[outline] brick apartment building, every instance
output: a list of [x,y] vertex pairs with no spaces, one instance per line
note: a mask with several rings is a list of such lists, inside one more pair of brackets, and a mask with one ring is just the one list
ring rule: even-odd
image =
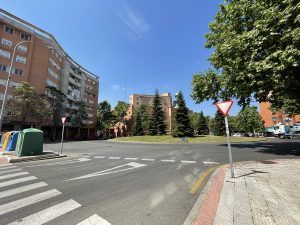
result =
[[269,102],[263,102],[259,104],[260,112],[264,125],[267,128],[273,127],[275,125],[279,123],[286,124],[290,124],[299,123],[300,121],[300,115],[294,115],[293,118],[292,118],[280,111],[274,112],[273,113],[270,109],[270,105],[271,106]]
[[[20,41],[28,41],[21,44],[17,47],[13,61],[13,66],[10,84],[8,91],[8,99],[12,98],[13,89],[22,82],[27,82],[34,87],[37,93],[49,95],[45,87],[52,86],[64,93],[67,98],[64,104],[64,112],[67,117],[67,121],[70,121],[70,117],[79,109],[76,105],[80,100],[84,102],[88,117],[84,122],[84,129],[79,129],[69,123],[66,124],[66,138],[73,138],[80,131],[87,136],[92,136],[96,134],[95,127],[98,99],[98,93],[99,81],[97,76],[84,68],[72,59],[63,49],[51,34],[11,14],[1,9],[0,10],[0,104],[2,104],[3,97],[8,75],[9,67],[12,57],[14,48]],[[38,127],[38,125],[26,120],[28,126],[33,126]],[[16,125],[13,127],[9,129],[17,129]],[[41,129],[50,129],[45,127]]]
[[[131,135],[133,123],[133,117],[134,111],[138,109],[141,105],[145,105],[148,112],[151,113],[152,108],[153,104],[154,95],[136,94],[131,94],[129,100],[129,105],[130,103],[129,109],[127,113],[126,120],[126,124],[121,124],[119,123],[115,125],[114,130],[116,136],[126,136]],[[163,112],[164,110],[166,120],[167,128],[167,133],[170,133],[172,129],[172,120],[173,112],[172,101],[172,97],[170,93],[163,93],[159,95],[160,97],[160,101]]]

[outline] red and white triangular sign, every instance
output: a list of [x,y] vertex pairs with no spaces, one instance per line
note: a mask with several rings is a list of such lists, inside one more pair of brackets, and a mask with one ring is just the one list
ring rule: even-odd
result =
[[65,123],[66,119],[66,117],[62,117],[61,120],[63,125]]
[[226,116],[227,116],[233,104],[233,102],[231,99],[230,101],[226,101],[220,102],[215,104],[223,115]]

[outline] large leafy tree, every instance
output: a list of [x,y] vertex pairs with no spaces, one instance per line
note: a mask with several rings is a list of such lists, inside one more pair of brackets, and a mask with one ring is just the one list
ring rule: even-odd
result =
[[155,92],[155,95],[153,99],[153,105],[151,115],[149,121],[149,134],[152,135],[162,135],[166,133],[166,126],[164,113],[161,107],[160,99],[159,94],[157,89]]
[[176,124],[175,129],[173,132],[173,136],[178,137],[186,137],[186,136],[190,137],[194,135],[193,129],[192,129],[189,115],[189,111],[186,105],[184,97],[182,91],[179,91],[179,92],[176,97],[177,109],[176,107],[175,118]]
[[128,107],[129,109],[129,104],[123,101],[118,101],[117,104],[114,109],[113,112],[115,119],[115,123],[122,122],[120,123],[125,123],[125,116],[127,115]]
[[257,110],[257,107],[253,106],[252,107],[248,106],[246,106],[245,109],[241,110],[238,114],[237,119],[237,126],[239,131],[245,133],[255,133],[263,131],[263,127],[260,114],[259,113]]
[[78,108],[71,116],[71,123],[73,126],[81,128],[84,124],[84,119],[85,121],[88,117],[88,115],[86,111],[84,102],[83,101],[79,101],[75,103],[75,107],[76,105]]
[[97,120],[96,124],[97,130],[98,130],[103,134],[105,134],[107,129],[111,126],[113,125],[113,121],[115,120],[115,117],[112,111],[111,105],[110,105],[108,101],[103,101],[98,104],[97,115]]
[[204,135],[209,134],[209,119],[205,117],[202,111],[200,113],[196,112],[194,112],[190,115],[191,125],[194,130],[195,133],[200,135]]
[[224,4],[221,4],[213,22],[209,24],[210,31],[206,36],[206,47],[214,50],[209,59],[215,69],[211,69],[205,72],[194,75],[192,97],[199,103],[205,100],[212,99],[216,101],[220,99],[225,99],[231,97],[239,99],[239,104],[245,106],[249,104],[252,97],[259,101],[269,101],[277,108],[285,108],[285,111],[295,113],[300,111],[300,78],[300,22],[299,15],[300,9],[299,0],[275,0],[271,1],[259,0],[226,0]]
[[53,114],[52,118],[54,127],[62,126],[61,125],[61,117],[64,116],[64,104],[63,104],[66,99],[66,95],[56,88],[51,86],[47,86],[46,89],[47,92],[48,90],[48,99],[51,105],[53,110]]
[[219,136],[224,136],[226,134],[226,130],[224,117],[220,111],[218,109],[215,115],[214,122],[214,130],[213,128],[214,135]]

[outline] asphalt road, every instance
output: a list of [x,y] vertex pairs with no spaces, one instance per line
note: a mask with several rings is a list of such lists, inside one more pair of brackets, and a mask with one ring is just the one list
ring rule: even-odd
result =
[[[19,220],[16,224],[39,224],[43,223],[64,225],[81,224],[90,224],[86,219],[94,220],[99,225],[156,225],[182,225],[205,183],[196,191],[195,184],[202,173],[210,168],[228,163],[228,157],[227,146],[223,144],[180,144],[176,145],[158,144],[139,144],[117,143],[102,141],[65,142],[64,151],[69,157],[66,158],[29,162],[0,167],[0,225],[8,224]],[[284,158],[299,158],[300,152],[300,141],[287,140],[285,141],[271,140],[267,142],[254,143],[232,144],[233,157],[234,161],[268,160]],[[60,144],[45,144],[45,150],[60,151]],[[191,194],[192,189],[197,192]]]

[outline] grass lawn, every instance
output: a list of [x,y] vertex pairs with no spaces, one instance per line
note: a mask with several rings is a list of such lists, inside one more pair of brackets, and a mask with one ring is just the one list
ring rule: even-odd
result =
[[[170,135],[164,135],[162,136],[141,136],[123,137],[112,139],[112,141],[137,142],[159,143],[183,143],[180,138],[175,138]],[[205,135],[203,136],[199,136],[195,137],[187,138],[187,143],[226,143],[226,137],[218,136],[213,136]],[[243,142],[249,142],[263,141],[267,140],[264,138],[244,137],[230,137],[230,139],[232,143]]]

